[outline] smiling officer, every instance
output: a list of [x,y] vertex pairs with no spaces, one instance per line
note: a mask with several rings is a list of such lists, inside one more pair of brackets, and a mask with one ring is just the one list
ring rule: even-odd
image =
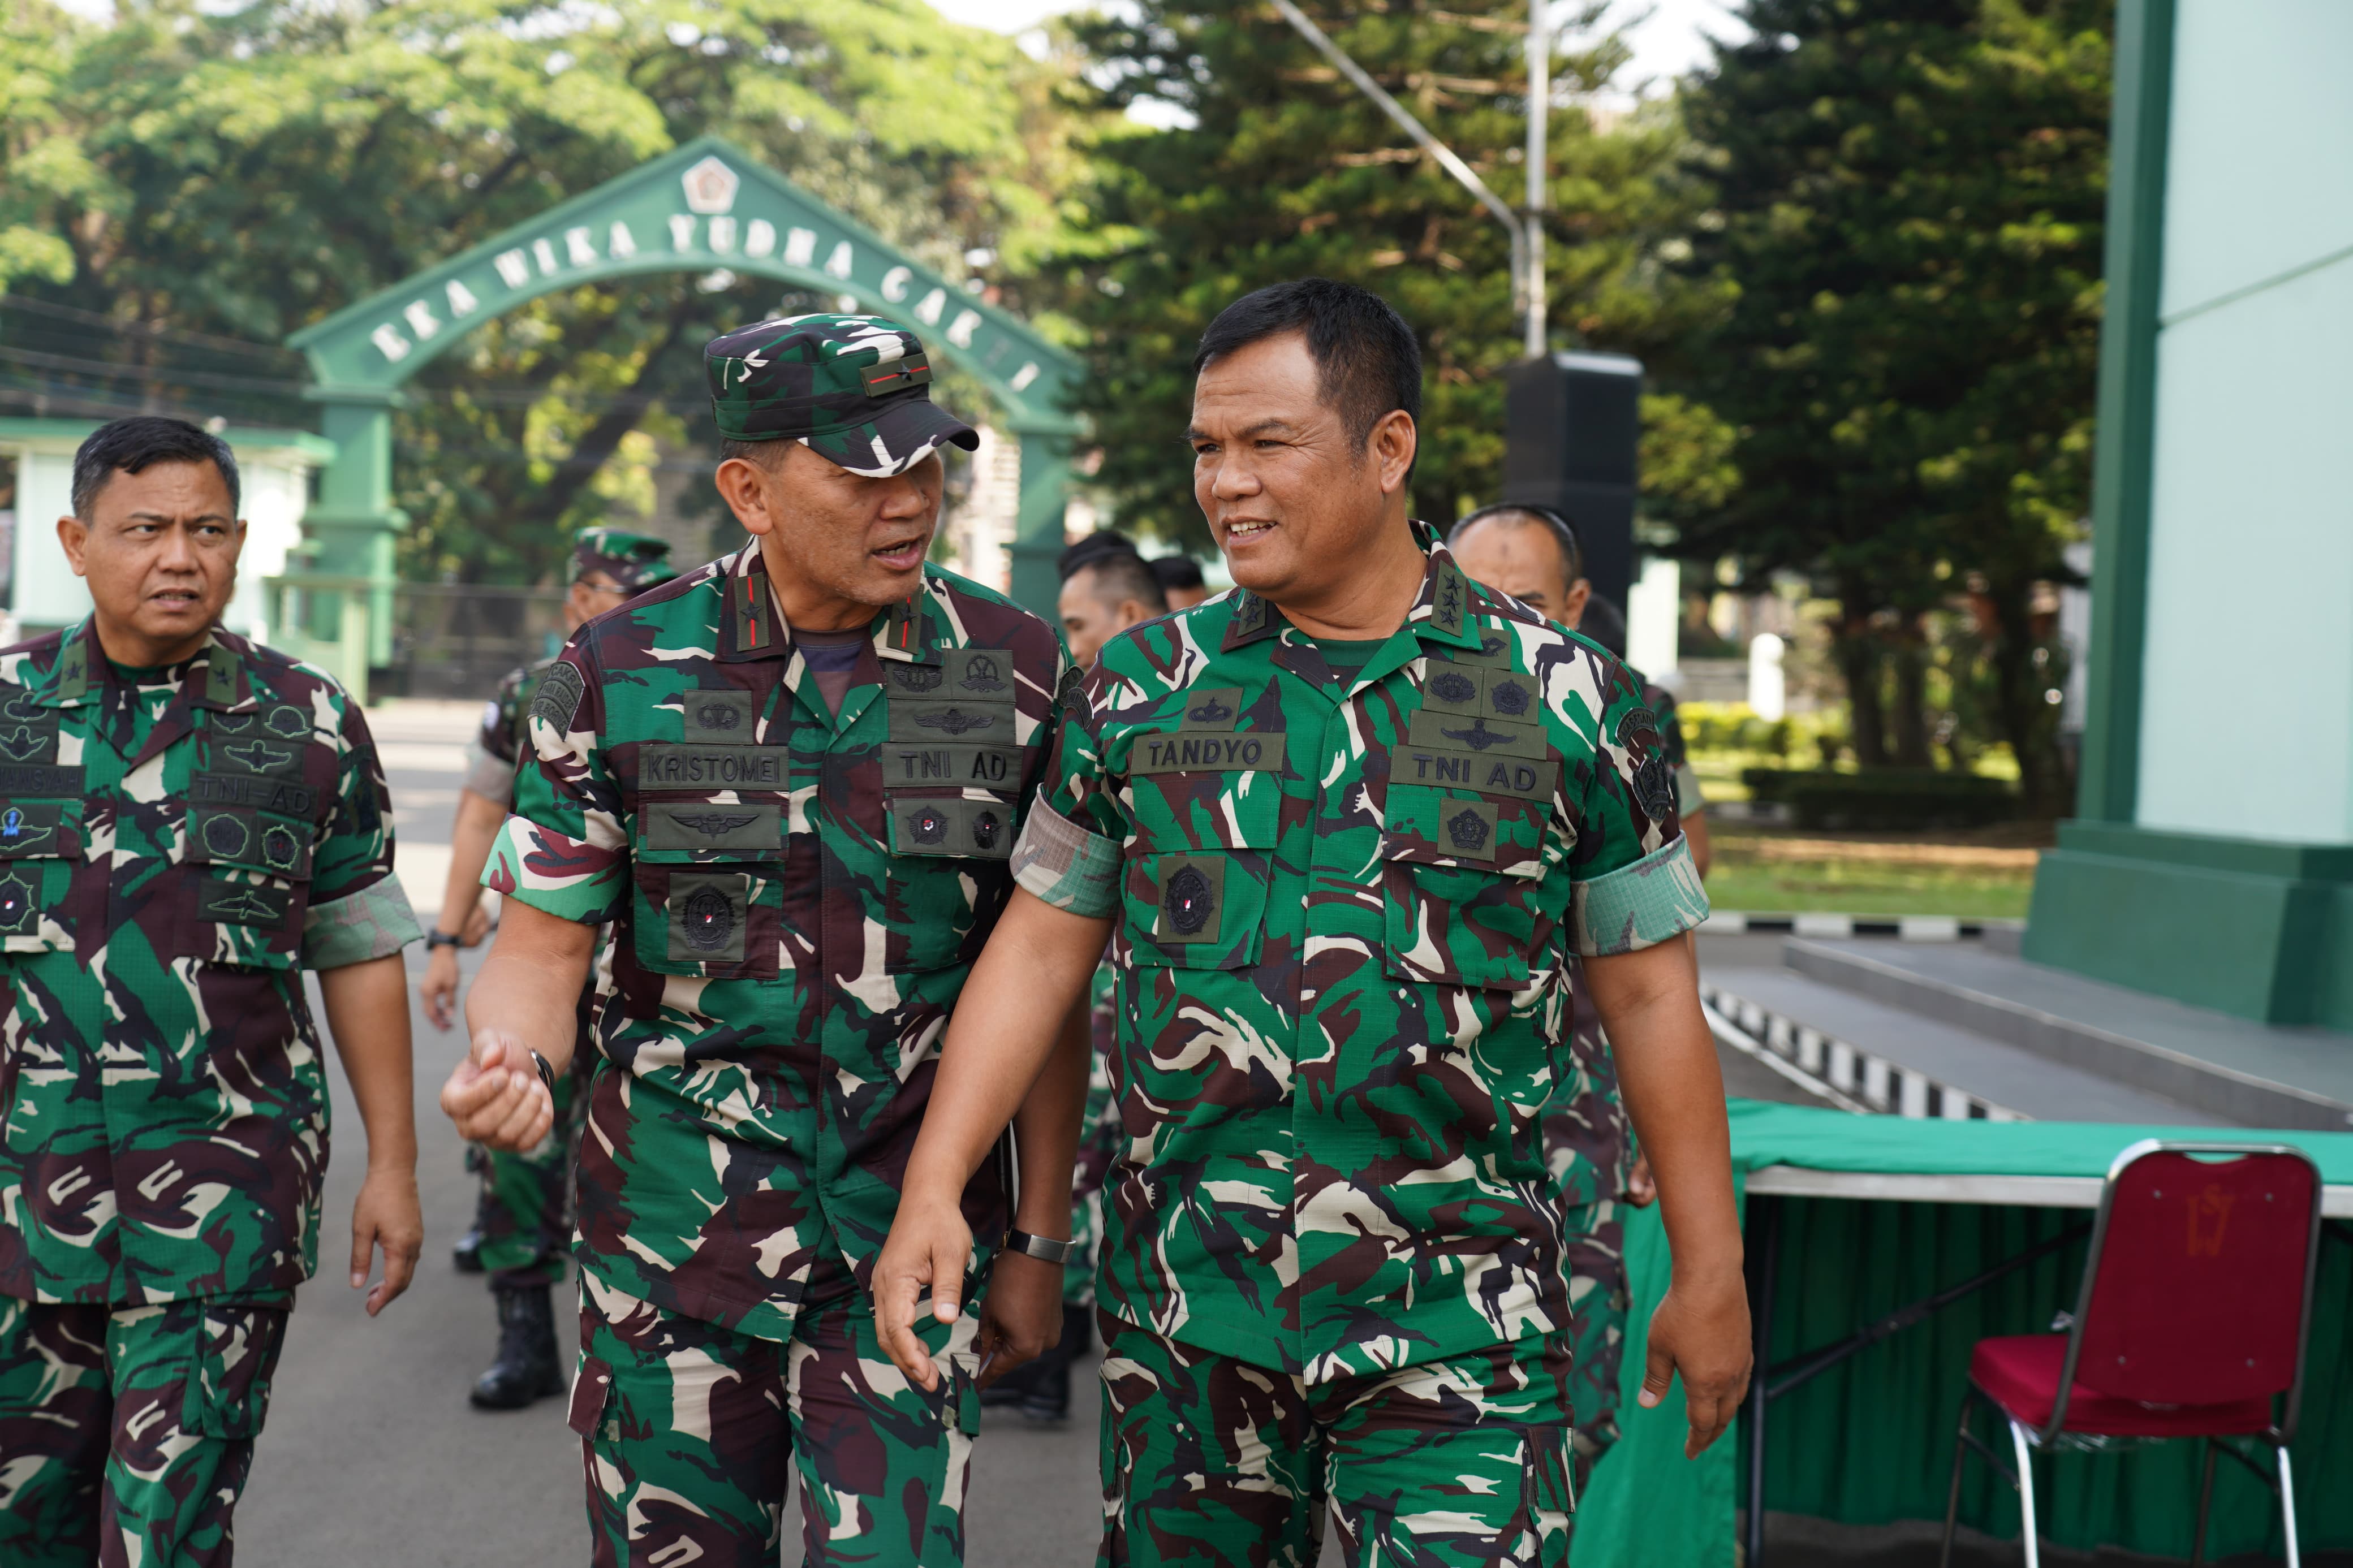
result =
[[962,1557],[961,1511],[980,1377],[1034,1357],[1058,1331],[1071,1170],[1085,1078],[1083,1016],[1022,1114],[1019,1231],[1010,1231],[997,1164],[959,1192],[988,1269],[987,1316],[935,1331],[926,1352],[949,1372],[943,1389],[912,1385],[880,1351],[863,1285],[896,1207],[901,1172],[931,1097],[939,1038],[970,966],[1012,889],[1008,856],[1044,769],[1066,662],[1053,629],[997,595],[926,563],[942,500],[941,444],[976,445],[976,433],[929,401],[929,365],[914,334],[878,317],[817,315],[742,328],[708,344],[706,363],[723,445],[716,485],[752,538],[742,550],[588,622],[573,638],[531,703],[532,750],[485,879],[506,897],[501,931],[467,1001],[473,1047],[442,1093],[462,1132],[498,1148],[530,1147],[551,1124],[550,1087],[573,1053],[572,1012],[599,925],[614,921],[613,984],[596,1025],[600,1054],[578,1165],[581,1361],[570,1416],[583,1440],[596,1563],[774,1564],[792,1467],[803,1477],[807,1563],[952,1565]]
[[1212,322],[1195,358],[1194,489],[1239,589],[1113,637],[1067,707],[1052,768],[1015,855],[1018,890],[966,988],[875,1289],[884,1343],[919,1382],[926,1373],[906,1336],[944,1310],[969,1240],[954,1199],[1045,1056],[1029,1018],[1080,994],[1108,938],[1119,983],[1111,1076],[1123,1131],[1099,1283],[1105,1398],[1103,1563],[1312,1565],[1329,1511],[1356,1564],[1561,1564],[1570,1501],[1570,1321],[1559,1202],[1545,1162],[1541,1112],[1568,1072],[1569,954],[1583,954],[1593,999],[1620,1047],[1626,1095],[1652,1154],[1677,1274],[1651,1326],[1651,1394],[1682,1372],[1694,1452],[1733,1416],[1750,1352],[1721,1083],[1684,932],[1706,913],[1647,715],[1616,660],[1471,580],[1406,507],[1422,384],[1417,340],[1388,303],[1357,287],[1313,279],[1246,296]]
[[328,675],[220,629],[244,536],[235,459],[220,439],[180,420],[140,416],[102,426],[78,451],[60,542],[95,606],[82,624],[0,653],[0,963],[9,986],[0,1093],[0,1561],[17,1568],[98,1563],[227,1565],[232,1510],[248,1476],[296,1288],[315,1268],[329,1121],[329,1088],[301,972],[317,971],[330,1025],[366,1131],[367,1173],[352,1215],[351,1279],[359,1289],[378,1247],[385,1271],[366,1300],[371,1315],[406,1289],[421,1243],[402,945],[420,934],[397,880],[385,784],[361,711]]

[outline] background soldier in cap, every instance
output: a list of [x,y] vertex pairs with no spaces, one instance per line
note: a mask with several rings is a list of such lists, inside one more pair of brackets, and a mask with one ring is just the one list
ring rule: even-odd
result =
[[[550,1134],[536,1149],[512,1152],[470,1146],[467,1162],[482,1179],[475,1227],[457,1244],[456,1258],[461,1271],[489,1271],[501,1329],[496,1357],[475,1382],[470,1400],[479,1409],[515,1409],[564,1389],[554,1330],[552,1287],[564,1278],[564,1253],[571,1233],[568,1196],[572,1161],[595,1054],[586,1042],[594,984],[581,994],[573,1068],[555,1086],[556,1112]],[[553,656],[509,673],[486,708],[456,814],[450,869],[418,992],[436,1028],[450,1027],[458,986],[457,949],[480,940],[480,878],[493,842],[512,806],[517,761],[529,745],[524,719],[540,682],[557,662]],[[563,608],[565,633],[672,575],[666,541],[615,529],[585,530],[572,550],[573,580]]]
[[614,921],[612,988],[596,1022],[601,1053],[577,1168],[582,1355],[570,1418],[583,1443],[597,1563],[773,1563],[790,1467],[803,1478],[806,1562],[943,1565],[960,1561],[966,1458],[981,1375],[1035,1356],[1058,1329],[1069,1184],[1085,1084],[1082,1019],[1022,1111],[1019,1229],[1008,1230],[1003,1172],[994,1163],[959,1194],[989,1278],[986,1317],[937,1327],[925,1350],[946,1376],[915,1387],[881,1352],[863,1285],[894,1211],[904,1160],[930,1097],[945,1016],[1010,889],[1009,851],[1043,770],[1066,661],[1051,627],[993,593],[925,563],[942,497],[937,446],[977,437],[930,401],[923,347],[906,329],[875,317],[818,315],[742,328],[705,350],[723,448],[717,487],[752,536],[744,549],[582,626],[539,689],[528,714],[533,748],[486,878],[505,898],[500,933],[467,1001],[472,1048],[442,1093],[462,1133],[500,1148],[531,1147],[553,1124],[552,1083],[574,1051],[569,1019],[599,924]]
[[330,1097],[301,971],[317,971],[329,1022],[365,1128],[368,1173],[353,1212],[349,1277],[361,1289],[377,1247],[385,1270],[365,1300],[372,1315],[404,1290],[421,1247],[403,946],[419,933],[396,879],[385,784],[361,711],[328,675],[219,629],[245,535],[234,457],[219,439],[181,421],[142,416],[102,426],[78,451],[60,542],[95,605],[82,625],[0,652],[0,952],[9,993],[0,1068],[0,1561],[16,1568],[114,1563],[224,1565],[296,1288],[315,1267]]
[[[1646,1207],[1656,1196],[1648,1166],[1636,1152],[1612,1057],[1597,1012],[1574,985],[1576,1072],[1544,1116],[1547,1159],[1567,1207],[1567,1249],[1575,1340],[1574,1404],[1580,1483],[1617,1436],[1622,1347],[1630,1305],[1620,1203]],[[1448,543],[1465,572],[1573,631],[1578,630],[1593,600],[1577,533],[1565,518],[1546,507],[1508,503],[1482,508],[1456,524]],[[1656,722],[1662,761],[1674,771],[1678,811],[1696,869],[1704,878],[1708,864],[1705,801],[1688,759],[1672,695],[1630,668]]]
[[1115,637],[1067,707],[1051,772],[1015,855],[1019,888],[968,985],[875,1286],[883,1343],[919,1382],[917,1289],[952,1291],[969,1240],[954,1199],[1042,1058],[1029,1018],[1081,994],[1108,937],[1120,983],[1113,1077],[1124,1133],[1101,1274],[1107,1563],[1314,1563],[1327,1508],[1359,1564],[1561,1563],[1571,1498],[1569,1317],[1558,1198],[1545,1162],[1540,1114],[1569,1067],[1567,956],[1580,952],[1655,1165],[1678,1272],[1651,1325],[1648,1399],[1683,1374],[1695,1452],[1734,1415],[1750,1351],[1721,1083],[1683,932],[1705,915],[1649,712],[1614,659],[1471,581],[1406,507],[1422,380],[1415,335],[1382,300],[1356,287],[1313,279],[1247,296],[1213,321],[1196,357],[1195,489],[1240,589]]

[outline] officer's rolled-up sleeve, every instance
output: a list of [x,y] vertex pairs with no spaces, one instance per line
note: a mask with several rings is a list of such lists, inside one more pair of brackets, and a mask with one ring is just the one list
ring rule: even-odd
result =
[[484,886],[550,914],[586,924],[602,924],[618,918],[626,896],[629,867],[619,792],[598,742],[602,722],[601,690],[589,653],[575,641],[539,686],[527,719],[533,753],[517,767],[513,810],[502,826],[481,878]]
[[1103,771],[1098,712],[1106,676],[1100,667],[1084,683],[1064,688],[1060,727],[1045,779],[1012,855],[1011,868],[1018,884],[1047,903],[1092,919],[1108,916],[1117,906],[1125,829],[1124,816]]
[[1579,828],[1572,869],[1570,942],[1580,957],[1599,957],[1639,951],[1693,929],[1708,918],[1709,903],[1682,830],[1674,771],[1654,712],[1641,703],[1640,688],[1615,665],[1609,666],[1608,700],[1597,729],[1595,755],[1577,771],[1576,795]]
[[387,956],[422,937],[422,931],[394,868],[395,851],[388,791],[375,749],[361,711],[346,700],[342,715],[343,754],[336,801],[325,835],[315,849],[301,945],[301,965],[311,970],[327,970]]

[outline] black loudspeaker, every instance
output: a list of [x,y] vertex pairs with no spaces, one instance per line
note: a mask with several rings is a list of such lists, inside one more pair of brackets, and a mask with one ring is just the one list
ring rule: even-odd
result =
[[1633,575],[1635,552],[1633,534],[1641,363],[1626,356],[1589,353],[1560,353],[1520,362],[1507,373],[1506,445],[1502,500],[1546,503],[1570,519],[1586,553],[1586,573],[1594,591],[1623,607]]

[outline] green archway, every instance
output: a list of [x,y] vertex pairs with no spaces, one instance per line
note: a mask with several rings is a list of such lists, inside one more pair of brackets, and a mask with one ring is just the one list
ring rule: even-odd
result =
[[[910,322],[932,352],[980,379],[1020,441],[1019,505],[1011,578],[1015,598],[1051,616],[1074,421],[1065,410],[1080,363],[1011,314],[981,302],[719,138],[700,138],[292,335],[288,343],[306,354],[334,458],[321,472],[317,502],[304,517],[316,574],[371,581],[389,598],[396,536],[406,520],[391,504],[391,416],[405,381],[480,324],[555,289],[654,271],[727,269],[855,300],[860,308]],[[389,616],[375,615],[369,663],[389,658]]]

